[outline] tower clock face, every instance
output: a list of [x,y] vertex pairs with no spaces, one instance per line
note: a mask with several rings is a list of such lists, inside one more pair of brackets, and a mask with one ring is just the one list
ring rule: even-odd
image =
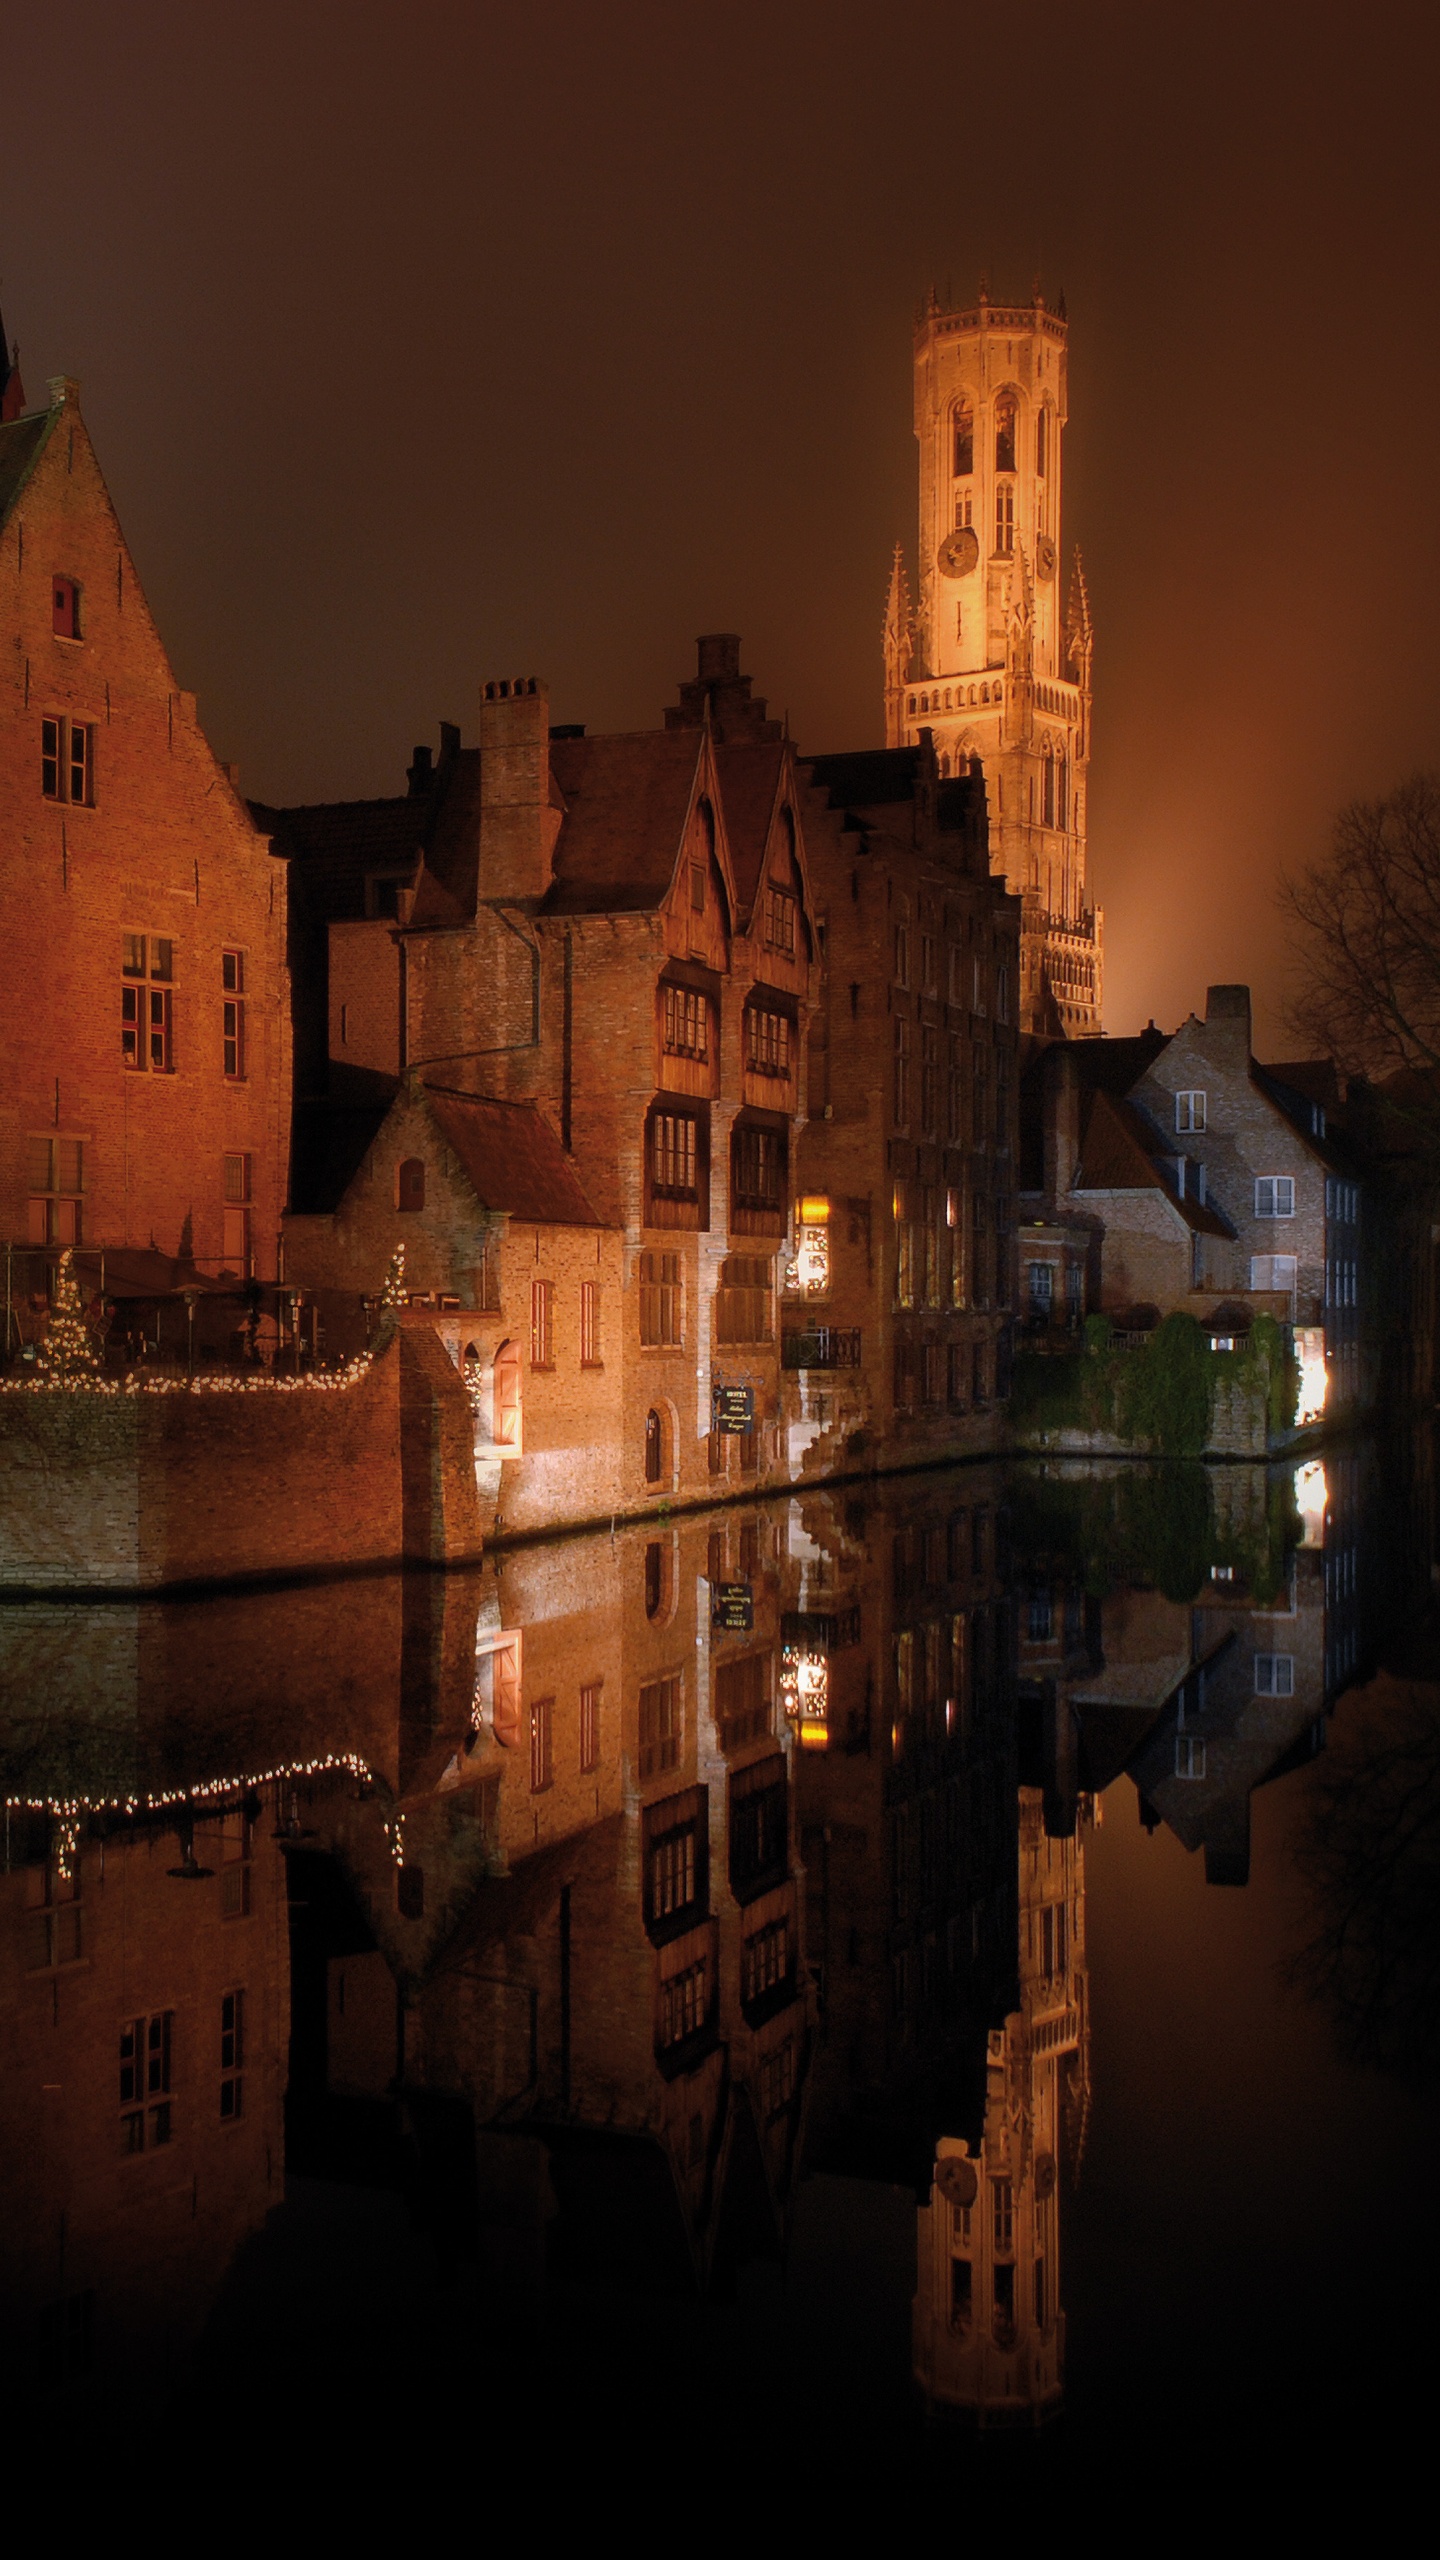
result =
[[970,527],[962,527],[951,532],[939,548],[937,563],[942,575],[951,578],[963,577],[973,571],[979,559],[979,546],[975,531]]
[[1037,568],[1041,577],[1048,579],[1055,575],[1056,561],[1056,548],[1053,539],[1047,534],[1041,534],[1037,541],[1036,552]]

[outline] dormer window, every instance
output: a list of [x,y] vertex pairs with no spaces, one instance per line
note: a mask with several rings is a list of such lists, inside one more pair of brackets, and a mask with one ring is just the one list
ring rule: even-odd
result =
[[770,883],[765,891],[764,922],[764,939],[770,948],[786,956],[793,956],[796,948],[795,930],[797,901],[787,890]]
[[57,574],[52,581],[52,628],[55,636],[74,641],[81,639],[80,602],[81,591],[77,581]]

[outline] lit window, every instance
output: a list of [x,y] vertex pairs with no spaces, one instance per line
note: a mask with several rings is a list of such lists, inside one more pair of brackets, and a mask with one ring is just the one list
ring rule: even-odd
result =
[[1177,1092],[1175,1098],[1175,1126],[1177,1133],[1203,1133],[1207,1126],[1207,1096],[1204,1091],[1191,1089]]
[[1287,1218],[1294,1215],[1294,1179],[1287,1176],[1256,1177],[1255,1188],[1255,1214],[1257,1218]]
[[704,995],[690,989],[667,985],[664,990],[664,1046],[667,1054],[703,1061],[708,1057],[709,1004]]

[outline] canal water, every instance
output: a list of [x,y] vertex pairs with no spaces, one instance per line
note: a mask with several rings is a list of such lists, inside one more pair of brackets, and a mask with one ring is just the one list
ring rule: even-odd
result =
[[1324,2459],[1416,2443],[1431,2400],[1440,1967],[1440,1666],[1431,1453],[1359,1445],[1282,1468],[968,1466],[500,1551],[474,1574],[335,1578],[166,1603],[33,1603],[0,1611],[0,1758],[5,1814],[0,2181],[6,2402],[36,2433],[118,2454],[357,2425],[483,2435],[548,2463],[628,2447],[660,2471],[706,2441],[869,2466],[1056,2480],[1168,2448],[1181,2466],[1283,2441]]

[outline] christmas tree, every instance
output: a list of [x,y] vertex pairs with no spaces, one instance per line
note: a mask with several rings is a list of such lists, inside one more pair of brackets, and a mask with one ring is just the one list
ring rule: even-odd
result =
[[391,1315],[406,1305],[406,1295],[404,1279],[405,1263],[405,1247],[402,1243],[397,1245],[391,1258],[382,1291],[380,1303],[383,1311]]
[[56,1277],[55,1295],[38,1356],[38,1374],[48,1382],[63,1386],[96,1378],[99,1366],[84,1314],[79,1289],[72,1266],[72,1251],[68,1248],[62,1253]]

